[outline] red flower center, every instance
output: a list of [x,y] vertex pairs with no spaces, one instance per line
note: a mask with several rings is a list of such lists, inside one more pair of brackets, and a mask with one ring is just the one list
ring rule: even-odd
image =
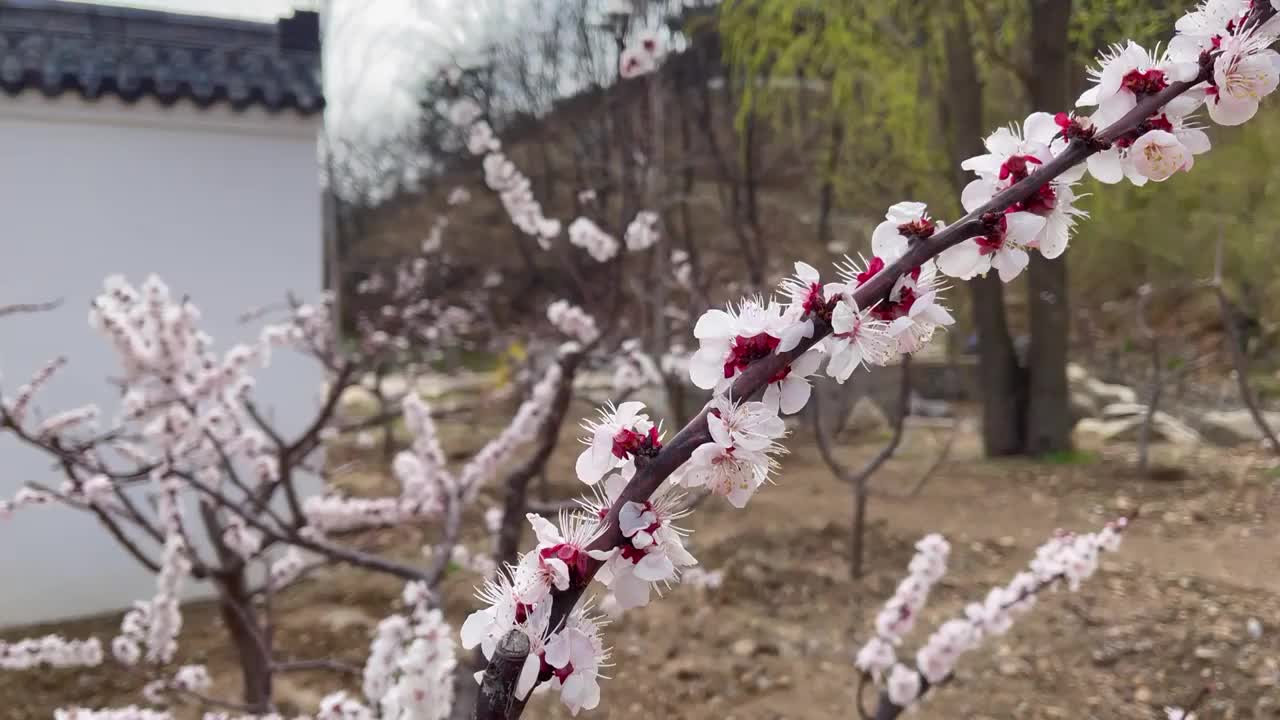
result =
[[1025,211],[1044,216],[1049,214],[1056,208],[1057,198],[1056,193],[1050,184],[1044,184],[1032,196],[1025,201],[1016,203],[1009,208],[1008,212]]
[[621,546],[621,553],[622,557],[628,560],[633,564],[638,564],[647,554],[647,550],[635,548],[631,543],[626,543]]
[[866,270],[857,274],[856,279],[859,287],[882,270],[885,266],[884,260],[877,256],[871,259]]
[[897,301],[883,301],[872,310],[873,317],[886,322],[891,322],[896,319],[907,316],[917,297],[914,287],[902,287]]
[[544,559],[556,558],[564,561],[570,570],[571,576],[580,578],[585,576],[588,556],[575,546],[563,543],[539,550],[539,556]]
[[1007,231],[1007,217],[1002,215],[992,229],[987,235],[975,238],[975,242],[978,244],[980,255],[990,255],[1000,250],[1004,243]]
[[1012,184],[1020,181],[1029,175],[1031,171],[1028,165],[1040,165],[1043,161],[1031,155],[1015,155],[1008,158],[1000,167],[999,180],[1009,180]]
[[621,429],[613,436],[612,454],[619,459],[626,459],[630,456],[655,451],[661,448],[661,444],[658,438],[658,426],[652,426],[647,435],[628,428]]
[[1146,71],[1133,70],[1126,74],[1122,81],[1122,87],[1131,91],[1139,98],[1159,92],[1168,86],[1168,82],[1165,73],[1161,70],[1153,68]]
[[936,229],[935,224],[928,217],[922,217],[921,219],[907,223],[898,226],[899,233],[910,240],[917,240],[926,239],[932,236]]
[[820,314],[825,308],[825,303],[823,299],[823,291],[820,283],[811,283],[802,306],[807,314]]
[[563,683],[567,681],[568,677],[575,671],[572,662],[567,662],[563,668],[556,668],[548,663],[545,658],[545,651],[539,651],[539,655],[541,659],[541,663],[539,671],[539,682],[547,682],[554,676]]
[[1171,133],[1174,131],[1173,125],[1166,115],[1162,114],[1147,119],[1146,123],[1151,129],[1160,130]]
[[527,621],[528,617],[533,610],[533,606],[528,604],[517,602],[515,609],[515,619],[516,623],[523,623]]
[[739,336],[735,338],[730,354],[724,365],[724,378],[731,378],[740,370],[745,370],[753,361],[766,357],[772,353],[780,343],[780,339],[763,332],[750,337]]

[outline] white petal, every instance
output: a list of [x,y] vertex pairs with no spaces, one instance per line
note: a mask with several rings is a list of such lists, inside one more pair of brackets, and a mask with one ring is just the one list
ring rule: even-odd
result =
[[708,348],[703,348],[696,352],[690,359],[689,366],[690,378],[694,385],[705,390],[713,389],[723,379],[724,367],[724,356],[723,352],[714,353],[704,352]]
[[584,707],[583,700],[586,694],[586,682],[582,673],[574,672],[565,681],[561,691],[561,700],[569,709],[572,715],[576,716],[579,710]]
[[1238,100],[1226,97],[1220,94],[1217,98],[1208,102],[1208,113],[1213,121],[1220,125],[1227,126],[1235,126],[1243,124],[1252,118],[1257,112],[1260,104],[1255,100]]
[[625,610],[645,606],[649,601],[651,587],[649,583],[635,576],[634,572],[625,572],[617,575],[611,588],[620,608]]
[[[1131,92],[1118,92],[1099,104],[1098,110],[1094,116],[1096,122],[1106,122],[1100,127],[1106,127],[1117,121],[1127,113],[1135,108],[1137,103],[1136,97]],[[1096,120],[1102,117],[1102,121]]]
[[1125,177],[1118,149],[1112,149],[1091,155],[1087,160],[1087,165],[1089,172],[1095,179],[1107,184],[1119,183]]
[[516,691],[516,697],[522,700],[526,698],[536,683],[541,667],[541,658],[536,654],[531,653],[526,658],[519,676]]
[[773,411],[778,412],[780,407],[781,397],[781,383],[770,383],[766,388],[762,396],[761,401]]
[[595,441],[580,454],[575,464],[575,469],[579,480],[589,485],[595,485],[616,463],[617,458],[612,455],[611,447],[612,443],[611,438],[607,447]]
[[673,564],[664,552],[650,552],[635,565],[634,573],[637,578],[652,582],[656,582],[671,579],[675,572]]
[[890,207],[886,214],[886,219],[893,222],[897,225],[913,222],[921,219],[927,210],[927,206],[925,203],[909,201],[905,201],[894,204]]
[[1026,267],[1029,261],[1028,253],[1017,247],[1005,247],[993,255],[992,266],[998,271],[1002,281],[1008,283],[1015,279]]
[[1190,152],[1197,155],[1205,153],[1211,150],[1211,143],[1208,135],[1204,131],[1197,129],[1185,129],[1177,132],[1177,137]]
[[1061,130],[1057,123],[1054,115],[1046,112],[1035,112],[1027,117],[1023,127],[1024,138],[1029,141],[1048,145]]
[[1076,106],[1081,107],[1094,106],[1098,104],[1099,87],[1095,85],[1082,93],[1076,101]]
[[945,250],[938,256],[937,263],[939,270],[947,276],[965,280],[972,278],[976,275],[979,262],[981,258],[979,245],[972,240],[966,240]]
[[961,163],[961,168],[983,176],[996,176],[1003,161],[1001,156],[994,154],[985,154],[967,159]]
[[935,325],[944,326],[949,326],[955,323],[954,318],[948,310],[938,302],[934,301],[925,305],[920,315],[920,319]]
[[1174,98],[1165,106],[1164,113],[1167,117],[1174,120],[1185,117],[1195,111],[1204,103],[1206,98],[1203,91],[1190,91]]
[[822,353],[816,349],[811,349],[797,359],[792,363],[790,377],[807,377],[813,374],[818,368],[822,359]]
[[[1046,221],[1044,217],[1030,212],[1013,212],[1005,216],[1007,227],[1006,238],[1016,244],[1024,246],[1033,242],[1043,229]],[[995,263],[993,258],[993,267]]]
[[898,223],[891,221],[884,221],[875,228],[872,237],[872,249],[875,255],[884,259],[886,263],[891,263],[905,253],[908,246],[908,240],[898,232]]
[[1066,250],[1069,240],[1069,224],[1065,215],[1055,212],[1047,218],[1046,226],[1040,237],[1038,248],[1041,255],[1048,259],[1058,258]]
[[526,517],[532,526],[539,543],[550,545],[554,545],[564,542],[558,530],[554,524],[541,516],[534,513],[527,513]]
[[570,573],[567,565],[563,560],[553,557],[549,558],[543,560],[546,567],[551,573],[552,584],[559,590],[563,591],[568,589],[570,578]]
[[625,537],[630,537],[639,531],[651,525],[655,519],[653,513],[647,510],[642,504],[632,501],[624,504],[618,513],[619,527]]
[[777,353],[788,352],[798,346],[801,340],[812,337],[814,327],[811,319],[806,319],[800,322],[793,323],[783,328],[779,337],[780,341],[776,351]]
[[486,638],[490,636],[490,630],[493,625],[495,613],[494,609],[490,607],[470,614],[464,622],[460,633],[463,647],[468,650],[477,646]]
[[826,372],[829,376],[834,378],[840,383],[844,383],[854,370],[862,362],[861,354],[856,346],[851,343],[844,342],[839,350],[833,352],[827,365]]
[[633,421],[645,407],[644,403],[640,401],[629,401],[617,406],[614,418],[618,425],[624,427],[630,427]]
[[794,265],[795,273],[798,278],[806,282],[811,283],[819,282],[820,278],[819,272],[812,266],[803,262],[796,262]]
[[889,336],[896,337],[910,330],[915,324],[914,318],[909,317],[899,317],[890,323],[888,330]]
[[751,498],[754,494],[756,487],[752,484],[742,485],[737,485],[725,496],[727,501],[734,507],[740,509],[745,508]]
[[606,498],[611,502],[616,501],[627,484],[629,479],[620,474],[615,473],[607,477],[605,480]]
[[544,658],[552,667],[559,668],[564,668],[570,661],[570,643],[566,636],[565,632],[555,634],[544,646]]
[[709,413],[707,416],[707,422],[711,437],[719,446],[727,448],[733,446],[733,440],[730,434],[726,421],[715,414]]
[[995,187],[991,180],[980,178],[968,183],[962,192],[962,205],[967,212],[971,212],[988,202],[995,195]]
[[734,320],[727,312],[716,309],[706,311],[699,319],[694,330],[694,336],[699,339],[710,338],[728,338],[734,335]]
[[802,378],[788,376],[782,383],[780,409],[783,414],[795,414],[804,408],[807,403],[811,393],[811,387],[808,381]]

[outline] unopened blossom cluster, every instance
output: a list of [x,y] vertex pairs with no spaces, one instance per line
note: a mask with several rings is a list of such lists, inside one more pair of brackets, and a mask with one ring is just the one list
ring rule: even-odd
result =
[[629,251],[636,252],[646,250],[655,245],[659,239],[659,235],[657,227],[660,218],[656,212],[642,209],[628,225],[624,234],[624,240]]
[[584,250],[595,260],[602,263],[610,260],[617,255],[620,248],[618,240],[605,231],[589,218],[583,217],[577,217],[568,227],[569,240],[571,244]]
[[[414,439],[410,449],[398,453],[391,468],[402,486],[399,496],[367,498],[346,497],[332,494],[308,497],[303,504],[303,511],[310,526],[322,532],[334,532],[398,524],[410,519],[437,516],[449,501],[472,501],[482,486],[492,479],[511,457],[535,437],[549,412],[563,375],[559,363],[552,363],[502,432],[487,443],[455,474],[447,468],[444,455],[428,403],[415,393],[405,396],[404,409],[406,424]],[[577,352],[577,346],[570,345],[565,352]]]
[[453,673],[457,665],[451,629],[444,620],[441,611],[430,607],[430,592],[424,582],[409,582],[401,595],[408,612],[387,617],[377,625],[363,673],[362,689],[367,702],[361,702],[342,692],[330,694],[321,701],[320,718],[383,718],[387,720],[444,720],[450,716],[454,698]]
[[661,386],[663,382],[663,375],[656,362],[643,348],[639,340],[631,337],[621,343],[614,359],[614,371],[610,385],[615,396],[625,396],[642,388],[653,386]]
[[883,679],[896,663],[895,649],[902,644],[904,638],[913,628],[928,599],[931,589],[946,573],[951,546],[941,535],[931,534],[916,543],[916,552],[909,564],[907,576],[900,582],[893,595],[878,614],[875,621],[875,634],[858,652],[855,662],[857,669],[878,679]]
[[949,546],[940,535],[930,535],[919,542],[907,575],[875,620],[875,634],[859,651],[855,666],[882,686],[889,701],[900,709],[912,706],[928,687],[940,684],[953,674],[960,656],[979,647],[987,637],[1006,634],[1017,618],[1033,608],[1038,592],[1061,583],[1073,592],[1097,570],[1099,553],[1118,550],[1127,519],[1121,517],[1094,533],[1080,534],[1059,531],[1037,550],[1028,570],[1017,574],[1007,585],[992,588],[983,600],[966,605],[963,617],[943,622],[916,653],[913,665],[898,661],[895,649],[911,629],[928,599],[929,590],[945,573]]
[[11,670],[25,670],[43,667],[58,668],[89,667],[100,665],[104,658],[104,652],[100,641],[96,638],[81,640],[67,639],[56,634],[52,634],[37,638],[27,638],[12,643],[0,642],[0,669]]
[[454,103],[450,110],[450,121],[465,132],[468,150],[474,155],[482,157],[486,184],[497,194],[507,214],[518,228],[527,235],[535,238],[543,249],[549,249],[552,241],[561,234],[561,224],[558,220],[546,217],[539,202],[534,198],[530,181],[502,151],[502,146],[488,122],[483,119],[480,107],[471,99],[462,99]]
[[180,534],[173,532],[167,536],[161,560],[160,570],[156,577],[156,593],[149,602],[138,602],[123,617],[119,634],[112,641],[112,653],[116,660],[125,665],[134,665],[144,657],[149,663],[166,663],[172,660],[177,650],[177,638],[182,626],[182,618],[179,597],[183,581],[192,569],[186,546]]
[[122,708],[90,709],[77,707],[56,709],[54,713],[54,720],[173,720],[173,715],[169,711],[157,710],[135,706],[127,706]]
[[475,322],[475,313],[466,307],[446,302],[429,290],[431,269],[447,268],[447,258],[427,258],[440,249],[444,229],[448,223],[447,215],[434,220],[429,236],[423,243],[421,255],[400,262],[388,272],[373,272],[356,286],[357,292],[367,300],[377,300],[380,306],[376,312],[362,313],[356,320],[364,350],[370,353],[389,348],[399,350],[408,349],[412,344],[424,342],[440,344],[453,342],[468,331]]
[[584,346],[592,345],[599,337],[600,333],[594,317],[581,308],[562,298],[553,302],[547,307],[547,316],[552,325],[561,333]]
[[47,363],[31,377],[29,381],[18,387],[15,395],[11,398],[0,393],[0,409],[10,422],[21,423],[26,420],[27,413],[35,396],[67,362],[66,357],[59,357]]

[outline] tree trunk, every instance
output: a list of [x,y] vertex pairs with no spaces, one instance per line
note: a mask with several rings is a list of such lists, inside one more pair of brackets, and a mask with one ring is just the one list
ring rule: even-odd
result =
[[[1019,454],[1023,447],[1022,417],[1025,405],[1021,371],[1006,319],[1001,281],[993,275],[970,281],[973,320],[978,339],[979,379],[983,405],[983,434],[984,450],[988,456]],[[975,62],[970,30],[961,6],[953,10],[945,40],[949,87],[943,101],[951,138],[951,165],[954,169],[953,181],[958,196],[970,179],[960,167],[962,160],[985,152],[981,140],[983,133],[982,101],[983,91]]]
[[249,594],[246,579],[242,570],[221,576],[214,581],[222,586],[223,592],[219,604],[219,610],[223,621],[232,639],[239,661],[243,684],[243,702],[256,712],[265,713],[271,711],[272,697],[272,677],[269,641]]
[[838,170],[840,159],[840,153],[844,135],[844,124],[838,119],[832,123],[830,139],[831,145],[828,152],[828,162],[820,192],[820,200],[817,241],[824,250],[831,241],[831,215],[834,203],[834,192],[835,176]]
[[[1032,252],[1028,276],[1028,297],[1031,341],[1026,362],[1028,377],[1025,452],[1035,455],[1070,450],[1072,423],[1066,369],[1070,331],[1070,318],[1066,264],[1063,258],[1048,260]],[[1068,28],[1072,9],[1072,0],[1029,0],[1032,32],[1031,38],[1032,82],[1029,90],[1035,109],[1049,111],[1067,107],[1069,99],[1069,80]]]

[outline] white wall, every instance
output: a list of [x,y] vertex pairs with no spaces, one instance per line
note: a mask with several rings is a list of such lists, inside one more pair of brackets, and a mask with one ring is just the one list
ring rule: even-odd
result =
[[[289,289],[313,300],[321,288],[321,213],[316,162],[318,119],[216,108],[203,110],[181,103],[170,108],[148,103],[128,105],[109,98],[89,103],[74,97],[48,99],[31,92],[13,98],[0,96],[0,305],[62,298],[64,306],[49,314],[0,318],[0,382],[8,395],[48,359],[66,354],[72,362],[40,397],[38,407],[48,413],[96,400],[110,416],[116,407],[107,379],[116,369],[106,345],[87,325],[87,306],[108,274],[123,273],[136,282],[155,271],[177,292],[190,295],[204,313],[204,325],[220,349],[257,334],[237,321],[237,315],[250,307],[280,302]],[[92,519],[62,508],[33,508],[0,521],[0,626],[114,610],[153,593],[154,580],[110,540]],[[271,369],[259,373],[258,395],[284,422],[296,425],[315,406],[319,376],[309,362],[283,356]],[[0,496],[10,496],[23,482],[35,479],[55,480],[47,460],[0,432]]]

